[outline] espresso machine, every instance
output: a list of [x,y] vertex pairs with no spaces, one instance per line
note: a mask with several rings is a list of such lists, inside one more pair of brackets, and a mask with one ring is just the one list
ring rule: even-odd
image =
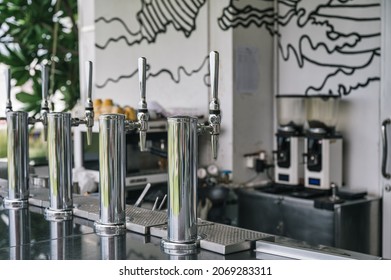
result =
[[304,97],[292,95],[285,96],[278,95],[277,97],[277,113],[278,127],[276,135],[276,143],[277,149],[274,153],[276,162],[275,169],[275,181],[277,184],[297,186],[303,183],[304,171],[302,160],[302,155],[304,147],[304,141],[303,126],[305,122],[305,106]]
[[342,162],[343,144],[343,140],[341,134],[336,131],[336,127],[338,119],[338,109],[340,100],[339,96],[321,95],[316,96],[307,96],[306,101],[306,105],[308,129],[306,135],[304,149],[305,147],[305,182],[304,186],[309,188],[323,190],[329,190],[332,183],[338,186],[342,186],[342,174],[343,166]]

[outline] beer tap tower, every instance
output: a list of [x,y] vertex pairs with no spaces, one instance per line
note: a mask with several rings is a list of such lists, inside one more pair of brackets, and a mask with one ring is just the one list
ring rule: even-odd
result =
[[29,192],[29,160],[28,156],[29,152],[28,129],[28,125],[32,125],[38,122],[45,123],[48,111],[47,100],[47,78],[48,74],[47,67],[42,64],[42,106],[40,118],[29,117],[27,112],[21,111],[12,111],[11,92],[11,70],[7,68],[5,73],[6,89],[7,96],[6,105],[7,137],[7,151],[8,173],[8,197],[4,199],[4,207],[8,209],[26,208],[28,206]]
[[72,118],[70,113],[66,112],[51,112],[44,114],[45,118],[44,126],[47,132],[49,171],[49,200],[50,204],[49,208],[45,209],[45,216],[48,221],[55,221],[70,220],[73,216],[72,176],[72,169],[71,165],[72,161],[71,127],[83,124],[87,126],[87,141],[90,145],[92,136],[92,129],[94,122],[94,118],[92,98],[92,62],[88,61],[86,66],[87,71],[86,75],[87,79],[87,99],[85,105],[85,117],[82,119]]
[[146,60],[143,56],[138,59],[139,85],[141,98],[137,115],[137,121],[133,121],[125,120],[124,114],[104,114],[99,117],[99,163],[100,205],[100,219],[94,223],[95,232],[102,236],[113,236],[125,233],[126,229],[125,218],[126,220],[125,205],[125,169],[126,165],[125,148],[125,136],[127,132],[137,130],[140,136],[140,151],[146,151],[146,133],[148,129],[148,124],[149,116],[146,99]]
[[197,198],[197,189],[198,141],[197,134],[210,133],[213,158],[216,159],[218,152],[218,139],[220,132],[221,117],[218,96],[219,53],[213,50],[209,55],[210,63],[211,93],[212,99],[209,105],[209,124],[207,125],[198,123],[198,119],[190,116],[176,116],[168,118],[168,224],[167,239],[162,239],[161,244],[163,251],[169,254],[191,254],[195,253],[198,247],[200,238],[197,233],[197,218],[196,214]]

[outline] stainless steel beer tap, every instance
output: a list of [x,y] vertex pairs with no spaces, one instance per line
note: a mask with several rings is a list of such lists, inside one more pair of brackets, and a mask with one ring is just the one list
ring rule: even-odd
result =
[[7,97],[6,104],[6,108],[5,112],[8,113],[6,112],[12,111],[11,93],[11,71],[9,68],[5,70],[5,77],[6,89]]
[[49,112],[48,91],[49,72],[49,68],[45,65],[45,67],[43,64],[41,73],[42,81],[42,99],[41,104],[40,121],[42,122],[43,126],[44,136],[44,140],[47,141],[47,115]]
[[21,111],[13,111],[10,95],[11,89],[11,70],[6,68],[5,75],[5,80],[7,97],[6,106],[7,136],[7,151],[8,173],[8,195],[4,200],[4,207],[10,209],[24,208],[28,206],[29,190],[29,174],[28,151],[29,142],[28,141],[28,113]]
[[218,142],[220,131],[221,116],[219,100],[218,99],[218,88],[219,66],[219,53],[213,50],[210,54],[210,67],[211,89],[211,93],[212,99],[209,105],[209,122],[211,138],[211,143],[213,158],[217,160],[218,150]]
[[99,162],[100,206],[100,219],[94,223],[95,232],[100,235],[105,236],[111,236],[123,234],[126,230],[125,219],[125,166],[126,162],[125,153],[125,138],[127,132],[137,130],[140,135],[140,151],[146,150],[146,133],[148,129],[148,121],[149,117],[146,99],[146,59],[141,56],[138,61],[140,92],[141,99],[137,116],[139,120],[135,121],[125,120],[124,114],[104,114],[99,117]]
[[93,118],[92,91],[92,63],[88,61],[87,70],[87,94],[88,94],[85,111],[85,119],[72,118],[70,113],[64,112],[52,112],[45,114],[47,122],[42,121],[47,128],[48,153],[49,169],[49,198],[50,206],[45,211],[45,216],[48,221],[60,221],[72,219],[73,215],[72,175],[72,159],[71,130],[72,126],[76,126],[83,124],[87,126],[87,137],[91,144],[91,135],[94,122]]
[[138,60],[139,85],[140,95],[140,99],[139,106],[137,114],[137,122],[131,121],[125,121],[125,125],[127,130],[129,131],[137,129],[139,131],[140,141],[140,151],[147,151],[146,144],[146,133],[148,130],[148,124],[149,116],[147,104],[146,99],[146,58],[140,57]]
[[220,125],[221,121],[220,108],[218,97],[218,77],[219,57],[217,52],[213,51],[210,55],[211,91],[212,99],[209,105],[209,124],[199,124],[198,119],[190,116],[176,116],[168,118],[168,225],[167,238],[161,240],[161,245],[166,253],[171,254],[192,254],[197,250],[200,238],[197,234],[197,189],[198,147],[198,134],[207,132],[211,134],[212,150],[213,158],[217,159],[218,143],[218,137],[220,133]]

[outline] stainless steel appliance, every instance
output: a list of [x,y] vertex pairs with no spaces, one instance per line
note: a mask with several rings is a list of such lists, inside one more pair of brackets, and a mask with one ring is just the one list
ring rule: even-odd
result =
[[317,189],[330,189],[331,183],[342,186],[343,181],[342,177],[343,171],[342,157],[343,149],[343,140],[341,134],[336,131],[336,127],[338,119],[338,112],[340,97],[336,96],[328,96],[321,95],[319,96],[308,96],[306,99],[306,105],[308,128],[305,140],[305,154],[306,158],[305,163],[305,187]]
[[298,185],[303,183],[304,172],[302,155],[304,147],[304,141],[303,126],[305,122],[305,104],[303,96],[292,96],[277,96],[277,108],[278,130],[276,134],[276,143],[277,149],[275,152],[276,165],[275,163],[275,182],[277,183],[289,185]]
[[382,233],[381,224],[381,197],[366,196],[348,199],[346,198],[338,204],[328,200],[328,194],[324,197],[308,198],[296,197],[296,191],[281,193],[271,193],[272,187],[259,187],[261,188],[241,189],[237,191],[238,199],[238,225],[241,227],[266,233],[291,238],[311,246],[323,245],[374,255],[381,256]]

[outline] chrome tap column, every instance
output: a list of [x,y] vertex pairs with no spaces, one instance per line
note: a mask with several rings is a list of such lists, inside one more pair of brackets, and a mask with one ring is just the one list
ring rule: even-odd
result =
[[[72,118],[70,113],[61,112],[53,113],[44,112],[42,119],[40,120],[47,129],[47,134],[48,150],[50,190],[49,195],[50,206],[46,209],[45,214],[46,219],[52,221],[60,221],[72,219],[73,213],[72,174],[72,161],[71,130],[72,126],[77,126],[81,124],[86,125],[88,138],[90,143],[94,116],[91,96],[92,94],[92,63],[87,61],[87,100],[85,110],[85,117],[82,119]],[[43,81],[44,88],[47,88],[46,82]],[[42,102],[44,111],[45,107],[46,102]],[[47,92],[43,89],[43,96]],[[47,73],[45,70],[43,73]]]
[[120,114],[108,114],[99,116],[99,158],[100,164],[99,168],[100,196],[100,219],[94,224],[96,233],[100,235],[112,236],[122,234],[126,232],[125,219],[125,170],[126,166],[125,157],[125,135],[127,131],[132,131],[137,130],[140,135],[140,151],[146,151],[146,133],[148,129],[148,121],[149,117],[146,99],[146,58],[140,57],[138,63],[140,94],[141,99],[137,116],[138,120],[133,122],[126,120],[124,115]]
[[28,113],[24,112],[19,112],[10,111],[6,113],[7,123],[7,132],[8,136],[7,141],[8,177],[8,197],[4,199],[4,208],[22,208],[28,206],[29,190],[29,180],[28,145]]
[[120,114],[106,114],[99,117],[99,163],[100,177],[99,181],[100,187],[100,217],[99,221],[95,223],[95,228],[98,233],[112,235],[124,233],[126,229],[125,224],[125,147],[125,116]]
[[71,157],[72,153],[71,138],[71,113],[47,113],[48,145],[49,177],[50,182],[49,193],[50,207],[45,210],[45,215],[48,220],[67,220],[72,218],[73,211],[72,186],[72,176]]
[[[28,113],[19,111],[15,112],[12,111],[12,104],[10,95],[11,89],[11,73],[10,69],[5,70],[6,91],[7,95],[6,106],[7,136],[7,148],[8,170],[8,196],[4,201],[4,206],[7,208],[23,208],[28,206],[29,190],[29,156],[28,125],[37,123],[38,122],[44,122],[44,118],[36,119],[32,117],[28,117]],[[42,68],[42,99],[47,101],[47,72],[44,65]],[[43,108],[43,111],[47,112],[47,108]]]
[[194,254],[198,247],[200,238],[197,234],[197,179],[198,133],[208,132],[211,136],[213,158],[216,159],[218,152],[218,137],[220,133],[220,125],[221,119],[219,102],[218,97],[218,79],[219,57],[218,53],[214,51],[210,53],[211,95],[212,97],[209,106],[209,124],[199,124],[197,118],[186,116],[168,117],[168,228],[167,239],[162,239],[161,244],[165,253],[172,255]]
[[197,169],[198,144],[197,133],[197,129],[198,119],[193,117],[185,116],[168,117],[168,218],[169,222],[167,239],[162,241],[162,244],[165,249],[186,250],[191,250],[197,248],[197,218],[196,214],[197,192],[197,177],[196,173]]

